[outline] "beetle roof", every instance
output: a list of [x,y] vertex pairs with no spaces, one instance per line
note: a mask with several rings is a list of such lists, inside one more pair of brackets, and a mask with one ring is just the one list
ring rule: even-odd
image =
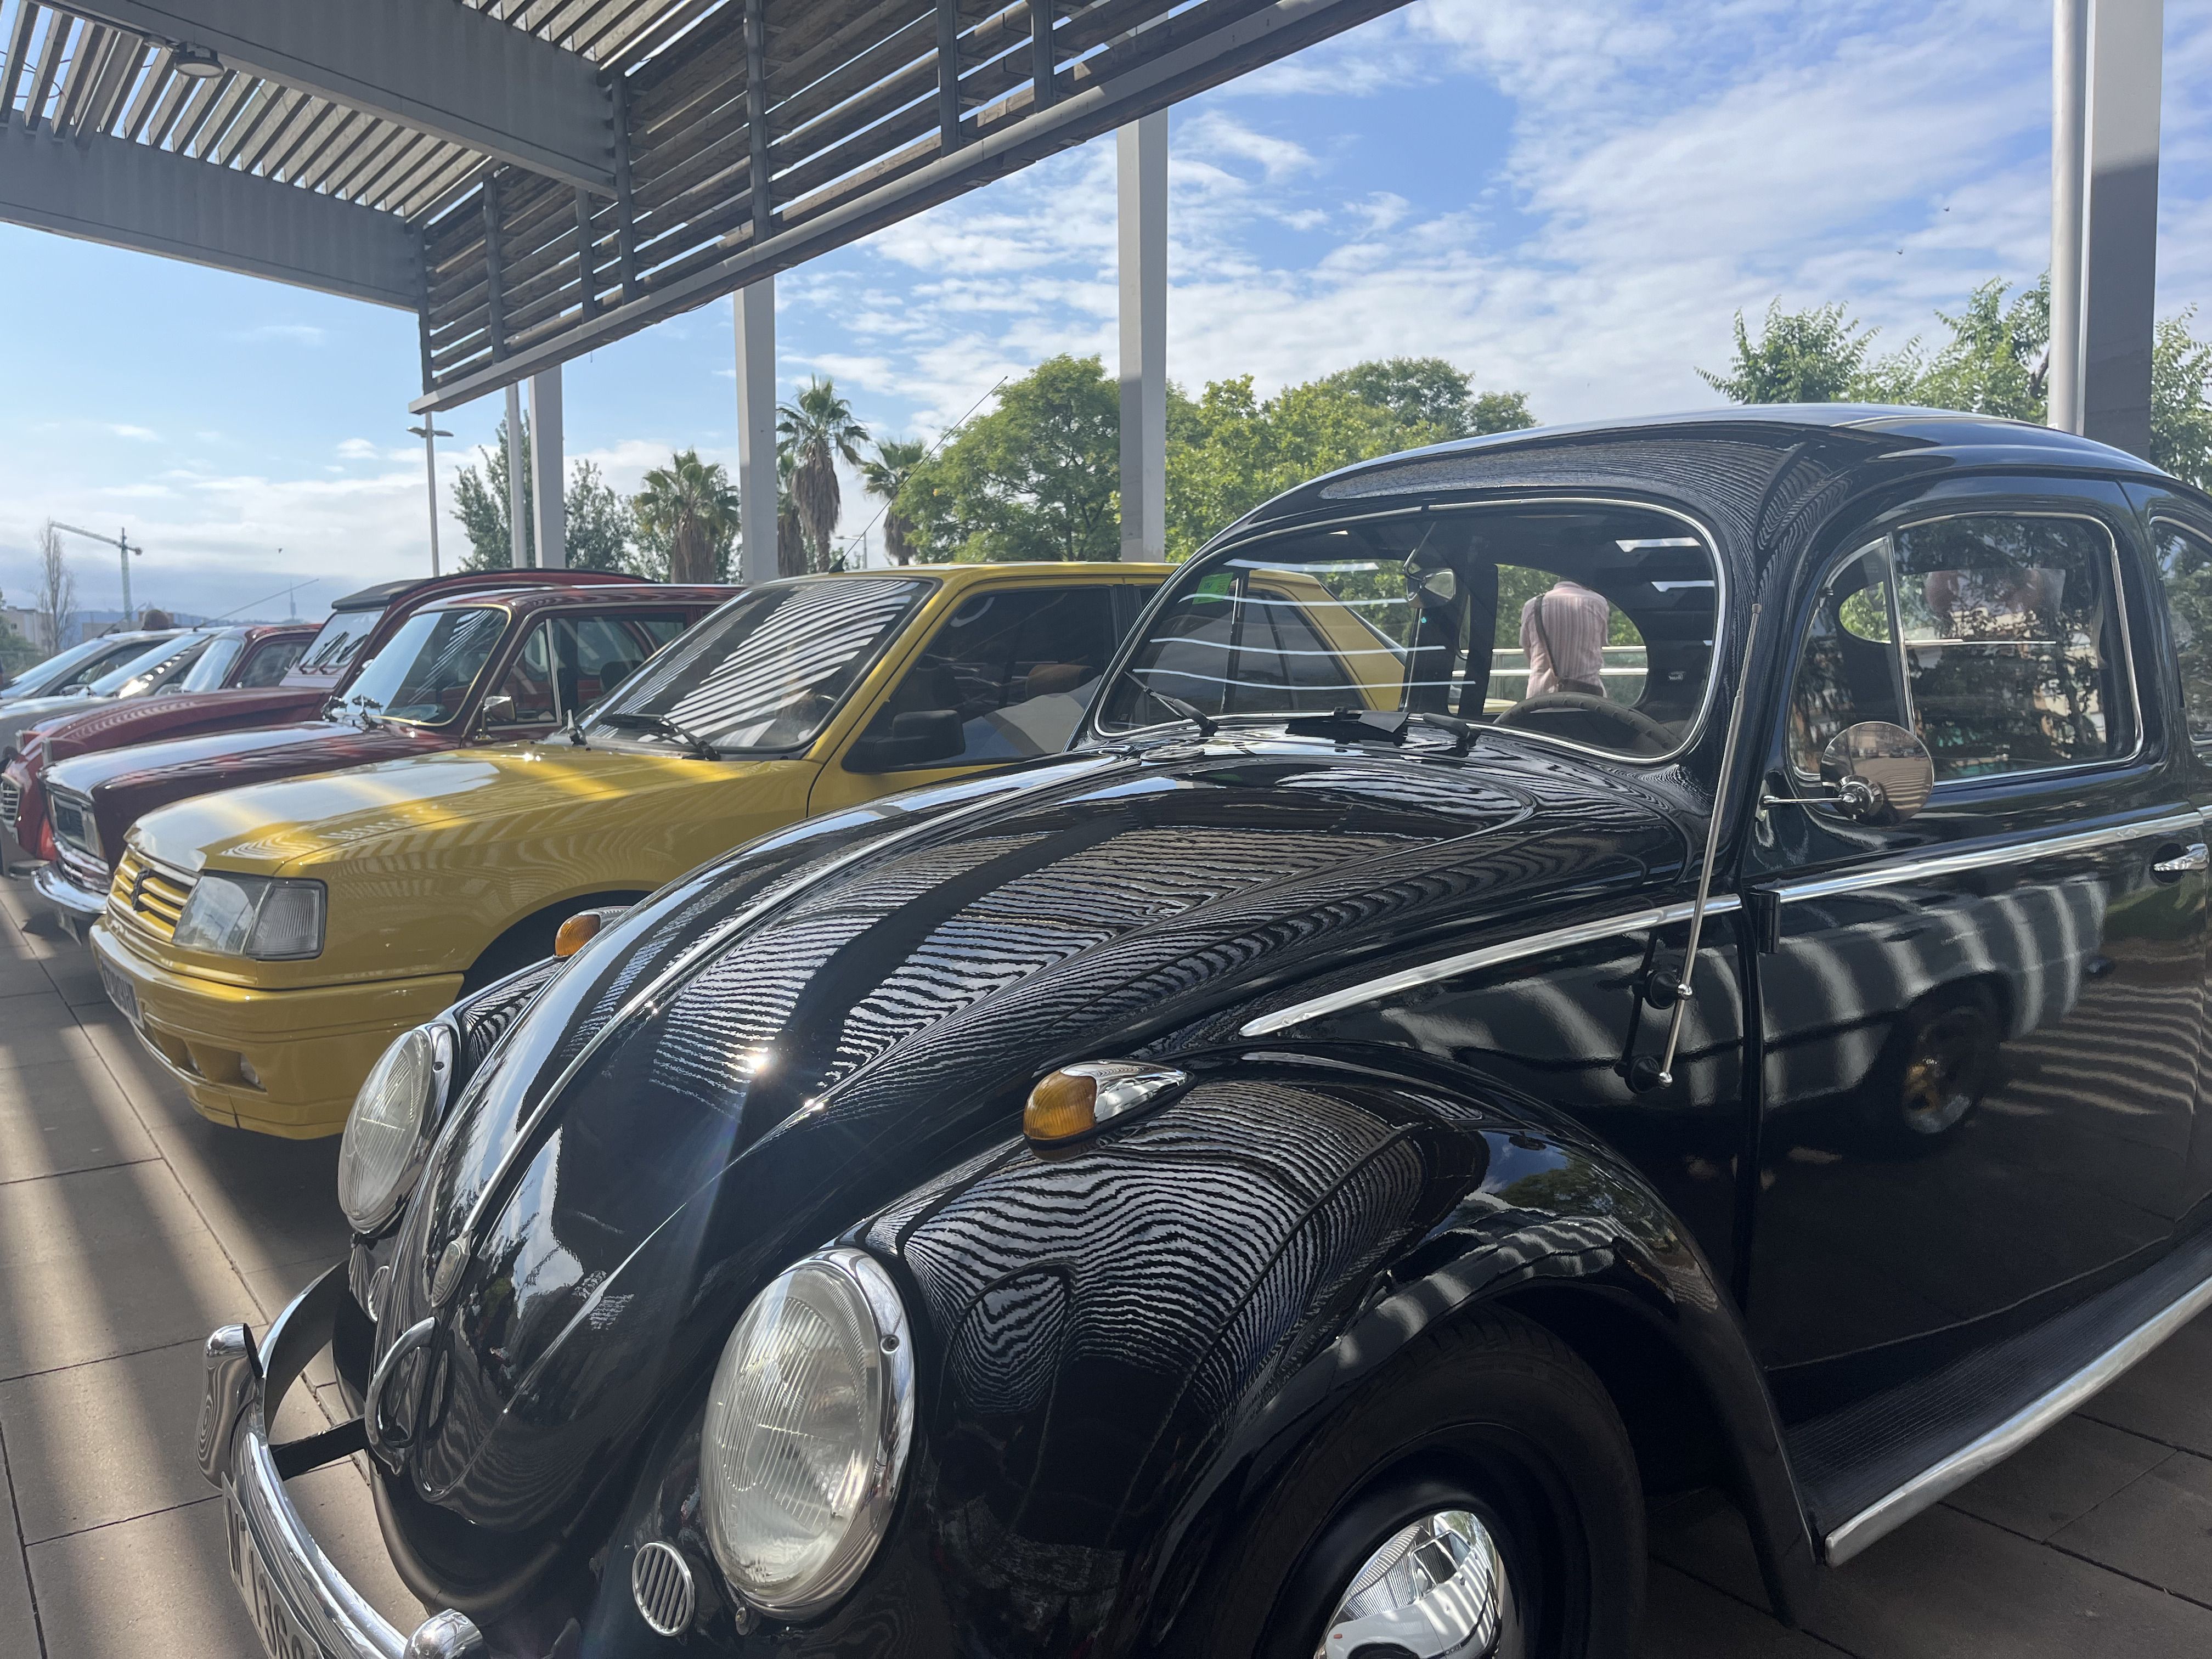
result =
[[1257,507],[1223,533],[1224,539],[1309,516],[1419,506],[1422,498],[1457,498],[1504,489],[1575,490],[1670,497],[1708,522],[1738,553],[1770,552],[1794,530],[1808,530],[1866,482],[1860,469],[1879,460],[1884,482],[1966,465],[2034,468],[2164,479],[2165,474],[2136,456],[2079,436],[2023,422],[1936,410],[1865,404],[1824,404],[1747,406],[1535,428],[1462,440],[1358,464],[1297,486]]

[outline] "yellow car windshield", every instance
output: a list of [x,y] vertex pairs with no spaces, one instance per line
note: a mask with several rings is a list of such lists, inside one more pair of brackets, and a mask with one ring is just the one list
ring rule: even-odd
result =
[[784,751],[809,744],[932,586],[924,580],[835,576],[767,584],[755,587],[678,637],[586,717],[583,729],[589,738],[688,749],[704,743],[718,752]]

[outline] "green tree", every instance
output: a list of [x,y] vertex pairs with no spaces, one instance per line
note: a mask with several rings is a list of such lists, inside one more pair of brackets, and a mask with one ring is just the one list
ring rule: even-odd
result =
[[[522,527],[524,558],[515,558],[508,520],[508,484],[510,457],[515,453],[505,419],[497,427],[495,449],[478,451],[482,468],[465,466],[454,487],[455,510],[471,546],[461,568],[471,571],[499,569],[527,563],[534,554],[534,534],[527,521]],[[531,481],[527,416],[523,417],[519,458],[524,499],[527,501]]]
[[0,688],[8,685],[26,668],[34,665],[50,653],[43,653],[5,617],[0,617]]
[[1768,306],[1758,339],[1752,339],[1741,311],[1734,315],[1734,358],[1726,374],[1698,369],[1700,377],[1735,404],[1831,403],[1852,398],[1875,332],[1850,318],[1843,304],[1784,313],[1778,298]]
[[1427,428],[1447,439],[1521,429],[1534,424],[1524,394],[1517,392],[1476,393],[1471,375],[1438,357],[1402,357],[1365,362],[1327,376],[1315,384],[1322,387],[1347,392],[1386,410],[1405,428]]
[[849,403],[837,393],[831,379],[810,377],[809,385],[792,401],[778,406],[779,448],[792,457],[790,483],[793,502],[809,544],[809,568],[819,571],[830,568],[832,544],[842,506],[836,461],[856,466],[860,463],[860,446],[868,441],[867,430],[854,416]]
[[1956,316],[1939,312],[1936,318],[1949,335],[1932,357],[1923,361],[1917,339],[1873,367],[1852,395],[1867,401],[1899,402],[2039,422],[2046,419],[2045,367],[2050,334],[2048,276],[2005,304],[2008,283],[1995,278],[1972,291],[1965,311]]
[[2189,329],[2196,310],[2192,306],[2178,315],[2159,322],[2154,334],[2152,374],[2152,461],[2170,473],[2202,489],[2212,489],[2212,343],[2194,337]]
[[912,527],[896,506],[898,496],[915,469],[927,456],[927,447],[921,440],[876,440],[873,456],[861,462],[861,477],[867,494],[883,501],[882,523],[884,550],[891,564],[903,566],[912,562],[915,551],[911,538]]
[[726,581],[738,529],[738,495],[720,463],[703,463],[695,448],[675,453],[669,465],[646,472],[640,493],[632,498],[631,511],[650,560],[665,569],[667,580],[683,584]]
[[894,504],[912,527],[918,555],[923,561],[1109,560],[1118,557],[1118,387],[1104,375],[1100,358],[1059,356],[1001,390],[996,410],[968,423],[935,457],[916,463]]
[[580,459],[574,464],[564,498],[566,560],[569,568],[646,574],[635,544],[636,522],[627,501],[605,481],[593,462]]

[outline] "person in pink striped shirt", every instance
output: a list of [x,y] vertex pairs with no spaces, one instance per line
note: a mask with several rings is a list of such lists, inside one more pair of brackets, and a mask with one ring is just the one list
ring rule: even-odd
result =
[[1602,697],[1603,648],[1608,637],[1611,606],[1604,596],[1563,577],[1551,589],[1523,604],[1518,634],[1529,665],[1527,696],[1563,691]]

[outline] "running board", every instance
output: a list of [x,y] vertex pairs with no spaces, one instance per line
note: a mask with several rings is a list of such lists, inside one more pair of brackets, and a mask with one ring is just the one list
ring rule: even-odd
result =
[[1942,1370],[1790,1429],[1790,1451],[1828,1565],[1838,1565],[2016,1451],[2111,1384],[2212,1303],[2212,1231],[2188,1241],[2131,1279],[2028,1331],[1965,1357]]

